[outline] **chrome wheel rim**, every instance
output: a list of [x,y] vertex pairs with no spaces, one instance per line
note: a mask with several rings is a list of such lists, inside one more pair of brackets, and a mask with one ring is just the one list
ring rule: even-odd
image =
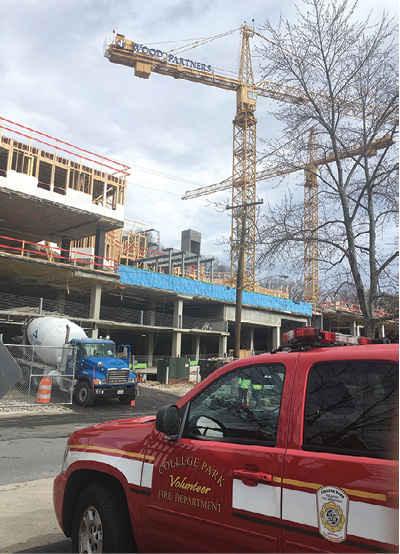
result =
[[99,511],[94,507],[89,505],[86,509],[81,519],[79,530],[79,553],[84,554],[99,553],[103,553],[103,529]]

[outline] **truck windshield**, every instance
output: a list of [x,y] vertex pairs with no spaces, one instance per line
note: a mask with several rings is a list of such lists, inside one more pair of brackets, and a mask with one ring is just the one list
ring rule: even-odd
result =
[[87,343],[82,346],[82,357],[112,357],[116,356],[115,344],[109,343],[103,344],[105,343]]

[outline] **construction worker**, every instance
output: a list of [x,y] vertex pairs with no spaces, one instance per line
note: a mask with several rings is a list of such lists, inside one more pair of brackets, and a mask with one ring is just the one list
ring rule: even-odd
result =
[[239,389],[239,403],[241,403],[247,405],[247,404],[249,400],[248,393],[249,388],[251,385],[251,379],[241,378],[240,377],[238,381]]

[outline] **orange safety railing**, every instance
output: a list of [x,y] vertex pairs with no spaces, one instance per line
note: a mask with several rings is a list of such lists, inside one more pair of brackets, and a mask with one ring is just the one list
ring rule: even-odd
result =
[[93,269],[110,273],[115,273],[119,267],[118,261],[111,258],[99,257],[89,253],[76,250],[67,250],[59,247],[46,244],[17,239],[5,236],[0,236],[0,251],[17,256],[34,258],[56,263],[63,263],[75,266],[86,267],[89,269]]

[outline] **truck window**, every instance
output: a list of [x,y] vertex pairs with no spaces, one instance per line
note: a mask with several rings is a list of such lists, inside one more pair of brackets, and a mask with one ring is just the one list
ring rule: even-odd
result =
[[115,356],[115,344],[96,342],[97,343],[86,343],[82,348],[82,357],[108,357]]
[[247,367],[230,372],[212,383],[196,397],[191,401],[185,427],[184,437],[227,442],[250,444],[267,444],[272,447],[276,444],[280,409],[285,372],[285,367],[281,364],[267,364]]
[[303,445],[304,450],[331,452],[352,455],[379,458],[398,459],[398,418],[399,414],[398,399],[399,376],[397,364],[382,361],[342,361],[316,364],[310,369],[307,388]]

